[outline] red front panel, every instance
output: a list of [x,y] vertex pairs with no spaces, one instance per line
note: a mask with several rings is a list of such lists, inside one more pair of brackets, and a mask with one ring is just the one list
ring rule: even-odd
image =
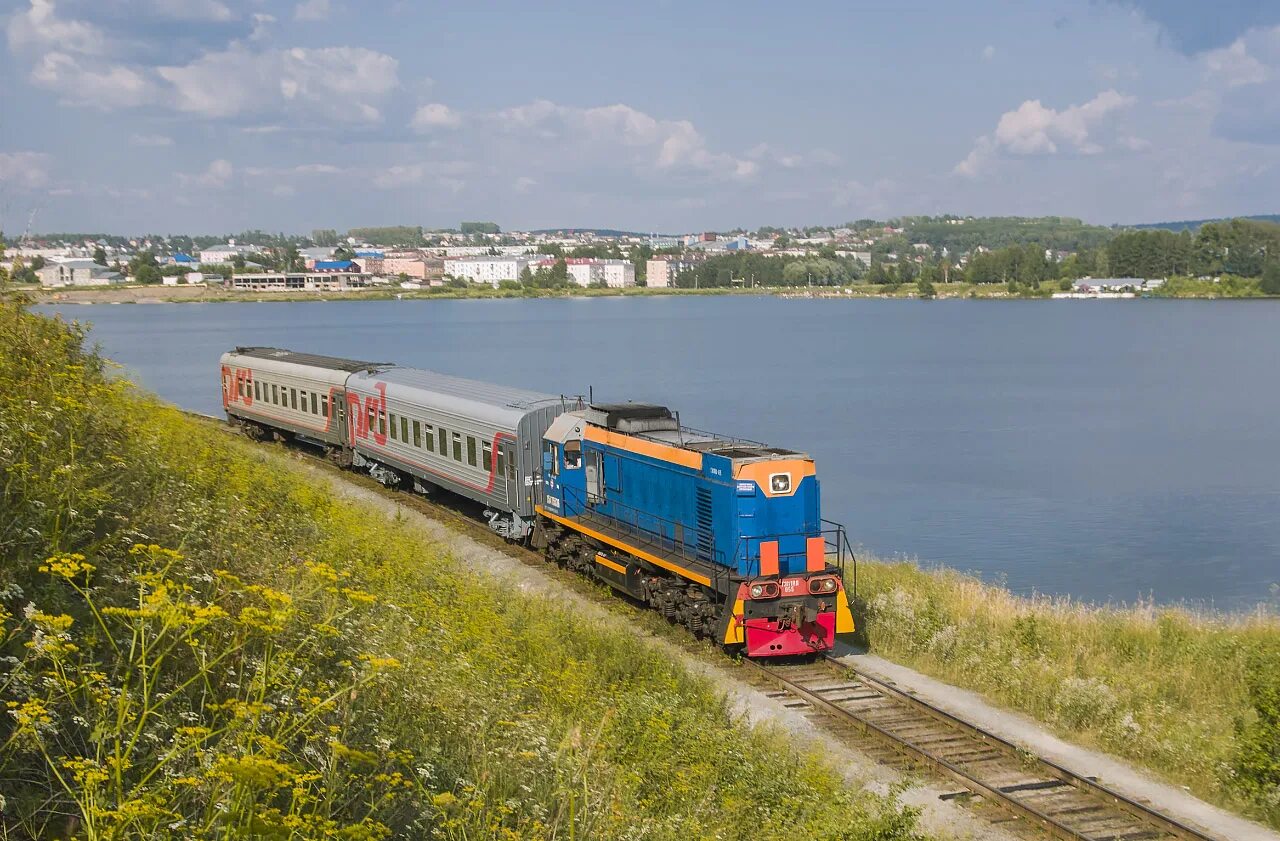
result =
[[745,624],[745,646],[747,656],[755,657],[800,655],[829,650],[834,645],[836,616],[833,611],[818,614],[815,621],[779,631],[775,621],[760,619],[747,620]]

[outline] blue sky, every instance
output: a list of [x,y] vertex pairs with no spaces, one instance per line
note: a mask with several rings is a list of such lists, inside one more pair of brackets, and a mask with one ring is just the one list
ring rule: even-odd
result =
[[690,3],[436,4],[386,0],[0,0],[4,36],[0,64],[0,227],[18,234],[35,210],[35,231],[214,232],[259,228],[292,232],[382,224],[456,225],[461,219],[491,219],[506,227],[595,226],[664,231],[825,223],[914,213],[1061,214],[1107,223],[1280,212],[1280,3],[1251,0],[1050,0],[1046,2]]

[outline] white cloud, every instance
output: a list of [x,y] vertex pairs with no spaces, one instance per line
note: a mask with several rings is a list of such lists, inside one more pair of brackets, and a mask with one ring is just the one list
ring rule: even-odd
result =
[[250,41],[260,41],[266,38],[270,34],[271,26],[277,21],[273,15],[264,13],[254,13],[251,18],[252,22],[252,29],[249,37]]
[[982,51],[981,55],[984,61],[989,61],[993,59],[996,53],[996,48],[992,45],[986,45]]
[[255,52],[237,44],[225,51],[207,53],[188,65],[158,68],[157,74],[172,87],[171,105],[179,110],[210,118],[222,118],[273,111],[285,107],[345,122],[374,122],[382,118],[378,108],[366,100],[379,100],[398,85],[396,60],[382,53],[358,47],[301,48]]
[[229,7],[218,0],[149,0],[150,11],[161,16],[179,20],[223,22],[233,20],[235,16]]
[[1107,89],[1087,102],[1060,111],[1044,106],[1040,100],[1026,100],[1017,108],[1002,115],[992,135],[980,137],[969,155],[954,167],[955,174],[973,177],[993,157],[1001,153],[1025,156],[1057,154],[1064,146],[1086,155],[1100,153],[1104,148],[1090,135],[1109,115],[1133,104],[1135,98]]
[[415,113],[410,123],[411,128],[420,133],[427,133],[436,129],[457,127],[461,124],[462,118],[458,113],[446,105],[438,103],[433,103],[419,107]]
[[[261,49],[275,16],[260,11],[247,16],[252,28],[247,39],[205,52],[184,64],[154,67],[130,59],[147,45],[134,45],[127,35],[105,33],[92,23],[59,16],[54,0],[31,0],[28,8],[10,17],[6,29],[11,48],[32,63],[30,78],[35,85],[58,94],[62,102],[106,109],[154,106],[213,119],[254,116],[263,113],[282,114],[288,119],[322,118],[337,123],[369,123],[381,121],[380,101],[399,85],[397,60],[383,53],[360,47]],[[151,15],[175,19],[218,22],[236,18],[222,0],[141,0]],[[327,8],[327,2],[301,3],[299,13],[312,16]]]
[[107,45],[103,33],[96,27],[84,21],[60,19],[57,15],[54,0],[31,0],[29,8],[22,12],[15,13],[9,20],[7,27],[8,42],[15,51],[25,49],[54,48],[87,54],[101,54]]
[[14,185],[23,189],[37,189],[48,183],[48,169],[51,159],[48,154],[22,150],[21,152],[0,152],[0,184]]
[[227,185],[234,173],[233,165],[224,159],[218,159],[211,162],[204,172],[194,175],[179,173],[178,178],[182,186],[209,189],[220,189]]
[[34,84],[60,94],[61,101],[71,104],[90,106],[103,109],[140,106],[154,102],[159,93],[158,86],[145,74],[127,66],[98,61],[52,50],[43,55],[31,72],[30,79]]
[[759,171],[759,164],[752,160],[710,150],[705,139],[690,121],[659,119],[624,104],[617,104],[588,108],[560,105],[544,99],[507,109],[493,115],[498,126],[510,133],[525,134],[535,138],[571,144],[633,150],[635,163],[671,173],[683,172],[739,179],[751,178]]
[[165,135],[155,134],[132,134],[129,139],[130,145],[141,147],[165,147],[174,145],[171,137]]
[[530,190],[538,184],[536,179],[526,176],[519,176],[513,184],[513,190],[517,193],[523,194]]
[[331,10],[329,0],[304,0],[295,7],[294,16],[297,21],[322,21],[328,19]]
[[1229,46],[1207,52],[1203,58],[1207,74],[1214,80],[1220,81],[1230,87],[1263,82],[1269,79],[1271,75],[1266,65],[1251,54],[1244,38],[1239,38]]
[[1121,147],[1133,152],[1141,152],[1151,148],[1153,144],[1149,140],[1136,136],[1128,135],[1120,138],[1118,142]]

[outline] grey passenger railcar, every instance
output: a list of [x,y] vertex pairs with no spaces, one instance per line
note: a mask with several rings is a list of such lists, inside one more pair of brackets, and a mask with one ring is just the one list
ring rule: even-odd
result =
[[222,400],[229,420],[257,434],[273,431],[322,445],[331,455],[342,456],[349,438],[345,409],[345,382],[352,372],[388,368],[387,364],[316,355],[269,347],[239,347],[221,356]]
[[366,468],[383,482],[411,478],[417,490],[425,492],[436,486],[485,504],[489,526],[502,535],[516,540],[528,535],[534,519],[534,476],[539,464],[542,436],[555,417],[573,407],[560,397],[523,389],[500,386],[414,368],[392,367],[353,371],[346,381],[349,440],[354,452],[354,465]]

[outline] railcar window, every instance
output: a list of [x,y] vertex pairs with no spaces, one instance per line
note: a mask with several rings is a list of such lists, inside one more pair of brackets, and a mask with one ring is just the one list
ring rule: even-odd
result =
[[448,457],[448,443],[447,431],[444,427],[440,427],[438,431],[438,436],[439,452],[442,457]]
[[260,384],[258,380],[254,380],[253,384],[254,392],[254,399],[259,401],[261,400],[260,389]]
[[311,413],[316,415],[320,414],[318,406],[318,395],[313,391],[310,396]]
[[487,442],[482,445],[482,461],[481,465],[483,470],[487,473],[491,471],[492,467],[492,452],[491,445]]
[[500,449],[497,456],[497,467],[496,472],[499,477],[503,476],[505,472],[505,456],[504,451]]
[[320,400],[320,414],[326,417],[329,417],[328,395],[321,395]]
[[425,449],[430,452],[435,452],[435,432],[433,424],[424,424],[425,430],[424,441]]
[[401,440],[407,443],[409,441],[408,420],[403,416],[401,416],[400,421]]
[[397,417],[394,413],[390,413],[390,436],[393,440],[397,439]]
[[471,436],[468,436],[467,441],[467,461],[470,466],[476,466],[477,462],[477,443],[475,438]]
[[378,430],[380,434],[385,436],[387,433],[387,419],[386,412],[378,411]]
[[290,396],[291,408],[296,411],[298,407],[297,394],[297,390],[290,388]]
[[459,432],[452,433],[453,451],[453,457],[455,461],[462,462],[462,437]]
[[271,386],[272,394],[272,398],[271,403],[278,405],[279,403],[279,398],[278,387],[274,382]]
[[306,390],[300,390],[299,395],[300,395],[301,411],[307,411],[307,394]]
[[514,481],[516,478],[516,464],[514,459],[508,459],[506,467],[507,467],[507,479]]
[[415,419],[412,423],[413,438],[412,439],[414,447],[419,448],[422,446],[421,435],[421,425],[419,420]]

